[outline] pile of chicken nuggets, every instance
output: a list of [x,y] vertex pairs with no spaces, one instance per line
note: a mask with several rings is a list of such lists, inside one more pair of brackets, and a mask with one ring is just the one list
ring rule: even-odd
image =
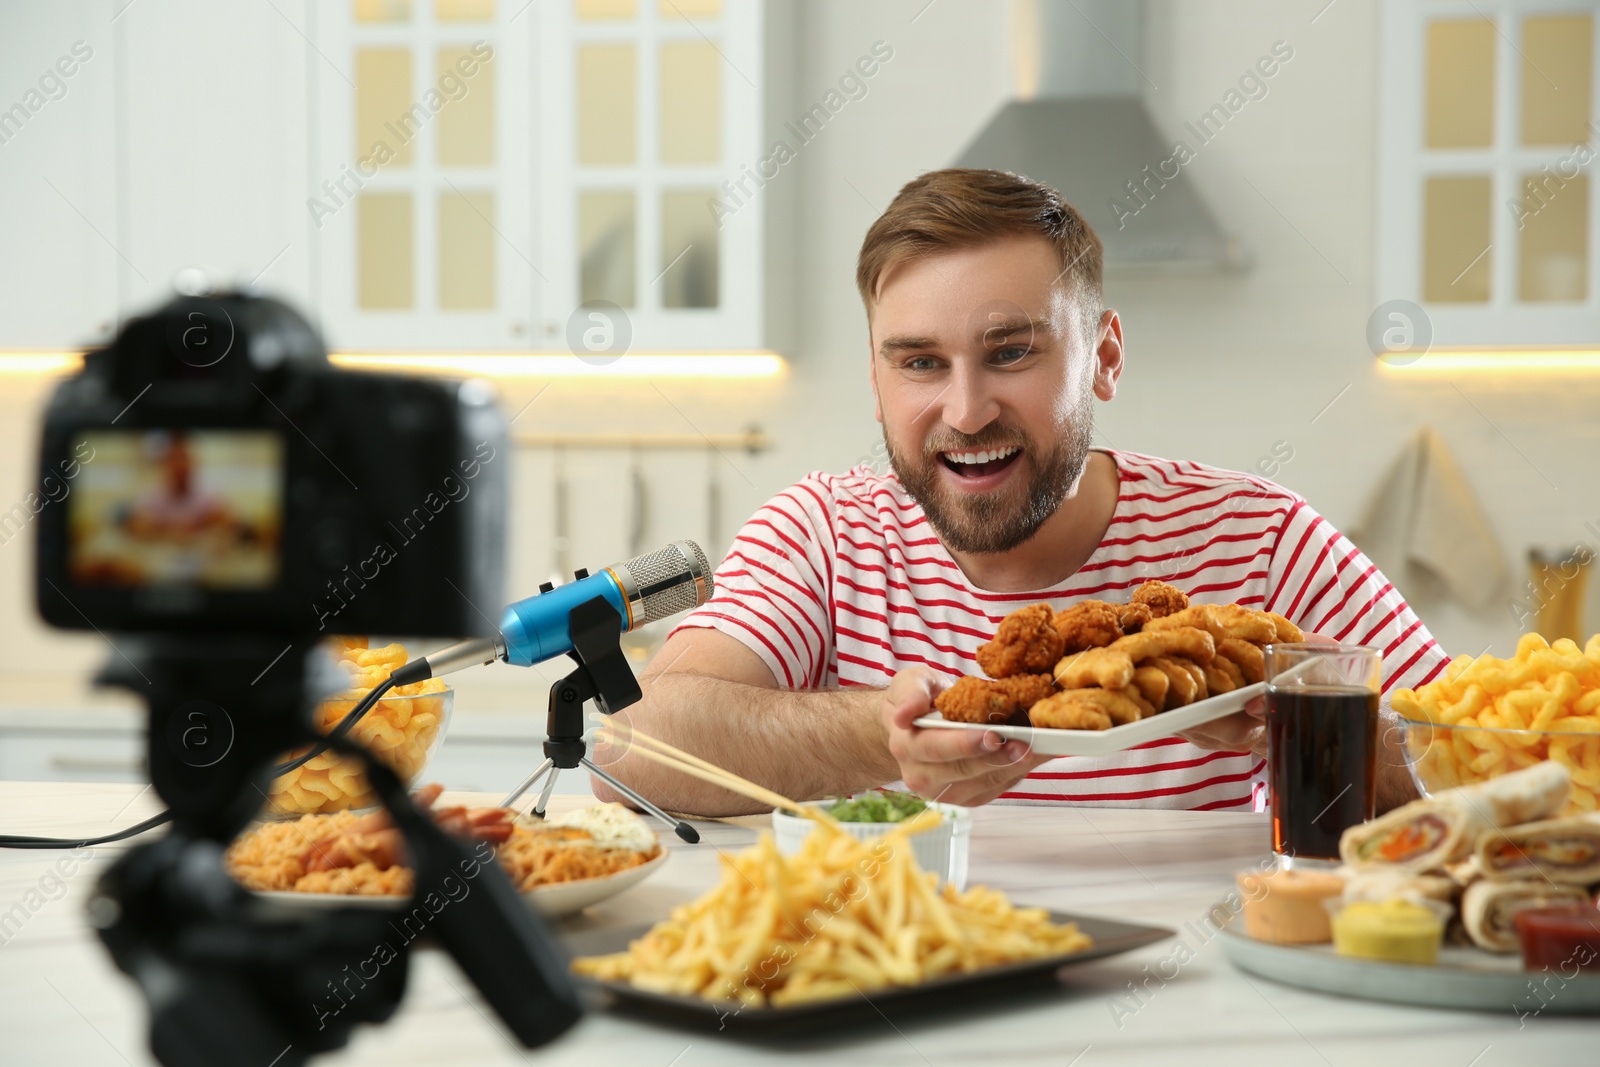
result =
[[1264,645],[1303,640],[1302,631],[1282,615],[1237,605],[1190,604],[1186,593],[1157,579],[1136,588],[1126,605],[1088,599],[1057,613],[1045,602],[1018,609],[1003,619],[993,640],[977,648],[976,660],[990,678],[964,677],[936,697],[935,706],[948,720],[989,725],[1028,725],[1059,729],[1104,730],[1264,680]]

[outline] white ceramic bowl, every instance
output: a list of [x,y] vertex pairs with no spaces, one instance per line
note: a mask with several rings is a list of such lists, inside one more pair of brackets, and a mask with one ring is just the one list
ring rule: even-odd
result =
[[[971,813],[969,808],[929,801],[928,806],[942,813],[942,821],[932,829],[910,836],[913,853],[920,869],[935,872],[941,884],[949,883],[959,890],[965,890],[968,868]],[[817,825],[811,820],[779,810],[772,813],[774,834],[780,854],[789,855],[799,852],[806,837]],[[860,823],[845,822],[839,824],[845,832],[859,840],[870,840],[881,836],[902,825],[898,823]],[[806,807],[820,808],[832,806],[835,800],[807,802]]]

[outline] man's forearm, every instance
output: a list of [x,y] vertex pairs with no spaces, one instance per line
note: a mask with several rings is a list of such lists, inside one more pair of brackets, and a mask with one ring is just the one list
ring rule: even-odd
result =
[[[803,800],[856,791],[897,779],[900,770],[888,751],[880,710],[882,691],[866,689],[796,691],[765,688],[692,673],[668,672],[643,682],[643,700],[621,714],[643,731],[783,795]],[[591,758],[646,798],[669,810],[698,815],[751,814],[766,809],[752,800],[609,746],[598,746]],[[594,779],[595,794],[606,800],[622,800],[602,780]]]

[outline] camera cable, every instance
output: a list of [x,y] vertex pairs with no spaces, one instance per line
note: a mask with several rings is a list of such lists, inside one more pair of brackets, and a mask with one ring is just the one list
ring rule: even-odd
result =
[[[375,687],[352,708],[330,733],[317,741],[308,751],[273,768],[272,774],[275,778],[297,769],[327,750],[334,740],[345,737],[375,704],[396,685],[416,681],[406,669],[408,664],[398,669]],[[100,837],[80,839],[64,839],[18,835],[0,835],[0,848],[23,849],[74,849],[112,843],[129,838],[169,822],[172,817],[170,811],[164,811],[144,821]]]

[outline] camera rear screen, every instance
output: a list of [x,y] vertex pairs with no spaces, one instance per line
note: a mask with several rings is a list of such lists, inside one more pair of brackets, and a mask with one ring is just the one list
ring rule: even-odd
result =
[[217,590],[255,590],[274,586],[280,578],[285,448],[281,437],[268,431],[168,430],[151,431],[96,431],[79,434],[74,454],[87,457],[68,500],[68,571],[73,583],[85,586],[139,587],[181,585]]

